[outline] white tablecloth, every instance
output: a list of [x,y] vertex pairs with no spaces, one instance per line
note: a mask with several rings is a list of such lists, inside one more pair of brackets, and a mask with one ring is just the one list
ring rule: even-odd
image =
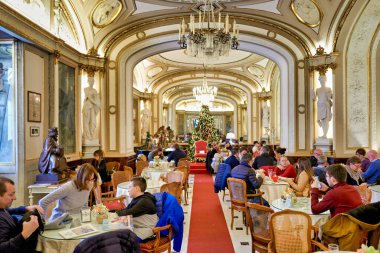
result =
[[263,181],[265,182],[261,185],[260,190],[262,192],[264,192],[263,198],[265,199],[271,204],[273,200],[281,198],[281,196],[285,190],[286,190],[289,185],[288,183],[284,182],[276,182],[276,183],[272,181]]
[[143,170],[141,176],[147,178],[149,178],[154,181],[159,181],[161,176],[166,177],[167,173],[171,172],[173,170],[170,168],[147,168]]
[[319,214],[316,215],[312,213],[311,208],[311,202],[310,198],[302,197],[297,197],[297,204],[294,205],[289,207],[281,200],[283,199],[276,199],[271,203],[271,207],[275,212],[280,211],[287,209],[304,212],[305,213],[309,214],[312,220],[312,225],[319,226],[324,225],[322,224],[326,223],[330,216],[330,212],[329,211]]
[[371,203],[374,203],[380,201],[380,185],[373,185],[375,186],[370,186],[369,189],[371,189],[372,192]]
[[[70,228],[70,224],[66,225],[66,227],[58,230],[46,230],[39,236],[37,244],[36,250],[48,253],[69,253],[73,252],[75,248],[83,239],[99,234],[110,231],[119,229],[127,227],[122,225],[118,224],[108,225],[98,224],[95,217],[92,217],[91,225],[98,230],[98,232],[83,236],[75,238],[69,239],[64,239],[59,233],[59,232]],[[80,214],[72,214],[73,221],[77,219],[80,221]],[[110,220],[118,216],[114,213],[109,213],[109,218]],[[87,222],[82,224],[88,224]],[[118,227],[113,226],[118,225]]]
[[156,162],[154,161],[150,161],[149,164],[149,168],[156,168],[167,169],[172,167],[175,165],[171,162],[163,161]]
[[[128,189],[129,185],[133,182],[127,181],[129,182],[124,182],[119,184],[117,187],[116,197],[122,196],[126,196],[125,206],[126,205],[128,205],[132,199],[131,198],[129,195]],[[146,192],[155,193],[160,192],[160,187],[166,182],[161,181],[147,180],[147,187]]]

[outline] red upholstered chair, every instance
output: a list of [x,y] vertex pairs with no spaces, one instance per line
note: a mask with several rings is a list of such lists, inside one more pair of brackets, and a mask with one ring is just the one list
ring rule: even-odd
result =
[[207,153],[208,152],[207,148],[208,142],[203,140],[199,140],[194,143],[195,147],[195,151],[194,158],[197,159],[206,159]]

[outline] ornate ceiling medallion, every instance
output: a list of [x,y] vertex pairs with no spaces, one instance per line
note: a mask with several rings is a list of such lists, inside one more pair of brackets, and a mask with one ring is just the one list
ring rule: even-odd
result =
[[321,21],[322,15],[320,10],[317,4],[312,0],[292,0],[291,4],[291,8],[294,14],[300,22],[310,27],[315,27],[319,26]]
[[93,10],[91,14],[91,20],[93,25],[98,28],[102,28],[108,25],[115,20],[117,16],[118,16],[122,9],[122,3],[118,0],[103,0],[98,3]]

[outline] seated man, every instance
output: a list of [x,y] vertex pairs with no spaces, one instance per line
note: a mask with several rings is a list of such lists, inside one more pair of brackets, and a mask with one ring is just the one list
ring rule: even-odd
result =
[[380,160],[378,157],[377,151],[373,150],[369,150],[367,153],[367,156],[370,161],[370,164],[367,170],[364,172],[362,174],[363,179],[365,180],[367,184],[376,184],[378,179],[379,177],[380,179]]
[[326,175],[325,177],[326,172],[325,171],[327,166],[329,165],[327,161],[327,157],[323,155],[320,155],[317,160],[318,166],[314,167],[313,166],[314,176],[317,176],[319,181],[322,182],[327,185],[328,184],[326,180]]
[[161,147],[159,147],[153,150],[149,153],[147,158],[149,162],[153,161],[155,156],[158,156],[161,161],[164,158],[163,151]]
[[15,253],[36,252],[35,250],[38,234],[33,233],[38,229],[39,225],[37,217],[33,215],[29,216],[32,218],[27,222],[23,222],[22,227],[18,226],[11,215],[22,214],[36,209],[43,214],[43,209],[39,206],[28,206],[26,207],[22,206],[17,208],[9,209],[15,199],[16,201],[15,190],[15,186],[13,181],[4,177],[0,177],[0,252],[10,252]]
[[263,146],[262,149],[262,154],[254,159],[253,168],[256,169],[260,169],[260,167],[265,166],[271,166],[275,165],[275,161],[274,157],[270,156],[269,153],[270,148],[267,146]]
[[[127,208],[116,212],[120,216],[132,215],[133,219],[134,231],[139,238],[139,239],[143,240],[153,235],[152,229],[157,225],[158,219],[155,206],[156,201],[155,197],[151,194],[145,191],[147,187],[146,180],[142,177],[136,177],[131,179],[131,183],[128,190],[129,191],[129,195],[133,200],[128,204]],[[123,220],[126,218],[120,218]]]
[[168,157],[167,161],[170,162],[172,160],[174,160],[175,164],[175,166],[177,166],[179,159],[187,157],[186,153],[180,149],[178,144],[176,143],[175,142],[172,146],[172,147],[174,150],[168,156]]
[[[253,163],[252,158],[252,154],[248,153],[243,155],[240,161],[240,165],[239,165],[232,169],[231,173],[231,177],[234,178],[241,179],[245,181],[246,181],[247,188],[246,190],[247,194],[256,194],[256,189],[259,189],[263,182],[263,180],[265,176],[264,172],[259,172],[259,177],[256,177],[256,172],[251,167]],[[254,203],[258,203],[260,202],[260,198],[259,197],[255,197],[247,201]],[[268,202],[264,199],[264,205],[269,206]]]
[[231,169],[232,169],[240,164],[239,159],[239,149],[236,147],[234,147],[231,151],[231,156],[230,156],[226,159],[224,163],[230,165]]
[[334,164],[326,167],[326,179],[329,185],[332,189],[327,192],[323,199],[319,202],[318,196],[319,190],[317,181],[314,181],[311,185],[311,207],[313,214],[318,214],[330,210],[331,218],[340,213],[346,212],[363,204],[359,192],[352,186],[346,183],[347,174],[346,170],[343,165],[338,164]]

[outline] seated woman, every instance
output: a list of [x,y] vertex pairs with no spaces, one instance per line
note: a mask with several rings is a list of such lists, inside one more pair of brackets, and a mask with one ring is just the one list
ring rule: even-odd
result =
[[283,156],[285,154],[286,150],[286,148],[283,148],[279,146],[278,145],[274,151],[275,155],[275,158],[277,162],[278,164],[282,155]]
[[111,175],[107,169],[106,166],[106,161],[104,158],[104,152],[101,150],[96,150],[93,154],[94,158],[91,163],[98,172],[100,176],[102,182],[110,182],[111,180]]
[[293,165],[289,162],[286,156],[282,155],[279,159],[278,161],[279,161],[278,165],[276,166],[274,170],[277,174],[279,176],[289,178],[296,178],[297,174],[295,169]]
[[148,154],[148,160],[149,162],[154,160],[154,157],[157,156],[158,156],[161,161],[164,158],[163,151],[161,147],[159,147],[155,149]]
[[361,175],[362,174],[361,167],[361,159],[355,156],[347,160],[346,166],[345,166],[347,173],[347,178],[346,180],[347,184],[356,186],[360,185],[364,183],[364,180]]
[[221,164],[223,160],[223,156],[221,155],[221,151],[219,148],[216,153],[215,153],[213,158],[212,160],[211,167],[213,168],[213,172],[216,173],[217,173],[220,162]]
[[278,179],[285,181],[289,183],[290,187],[294,189],[297,196],[302,196],[306,197],[310,195],[310,187],[312,180],[313,182],[313,177],[314,173],[310,162],[308,158],[300,158],[298,162],[299,166],[299,172],[297,176],[293,182],[293,178],[287,178],[281,177]]
[[53,210],[49,222],[61,216],[65,213],[73,214],[76,213],[80,213],[81,207],[88,207],[88,202],[90,191],[96,187],[98,183],[98,174],[95,168],[89,163],[84,163],[79,169],[77,173],[76,179],[70,181],[64,184],[54,191],[50,193],[39,201],[39,205],[44,209],[45,213],[51,203],[58,200],[57,204]]

